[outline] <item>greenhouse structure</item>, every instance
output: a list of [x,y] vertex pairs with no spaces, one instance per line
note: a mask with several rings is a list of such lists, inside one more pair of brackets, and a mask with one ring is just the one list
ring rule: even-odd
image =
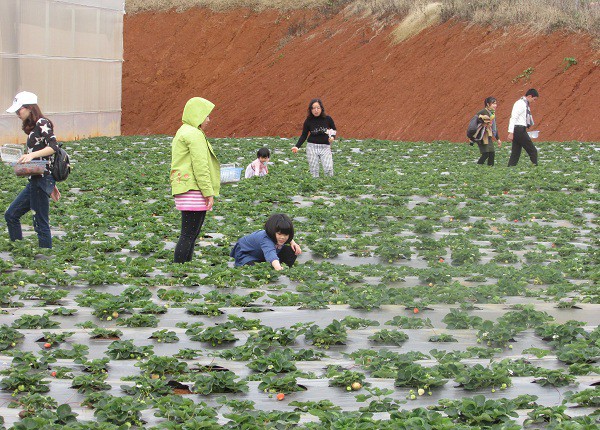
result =
[[5,109],[11,105],[14,95],[22,90],[36,93],[43,113],[54,122],[57,138],[62,141],[94,136],[112,136],[120,134],[121,112],[121,83],[123,52],[123,28],[124,0],[1,0],[0,5],[0,102],[0,143],[23,143],[26,138],[15,115],[6,113]]

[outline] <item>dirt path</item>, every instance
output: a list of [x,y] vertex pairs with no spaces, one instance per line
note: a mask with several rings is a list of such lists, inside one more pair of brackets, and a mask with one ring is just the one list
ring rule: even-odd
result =
[[[587,36],[559,34],[531,36],[520,30],[489,30],[451,22],[426,30],[418,36],[393,46],[390,37],[393,26],[341,14],[328,17],[310,11],[254,13],[246,10],[219,13],[201,9],[191,9],[184,13],[145,13],[125,16],[124,29],[123,106],[122,134],[173,134],[179,126],[183,105],[191,96],[202,96],[216,103],[210,136],[298,136],[310,98],[320,97],[337,124],[341,136],[363,138],[464,141],[464,133],[470,116],[481,108],[485,97],[492,94],[499,99],[498,120],[501,138],[505,138],[512,103],[530,87],[536,87],[542,96],[532,110],[542,140],[600,141],[600,121],[594,121],[600,97],[600,56]],[[513,80],[529,68],[534,69],[528,82]],[[565,70],[565,58],[574,58],[578,63]]]

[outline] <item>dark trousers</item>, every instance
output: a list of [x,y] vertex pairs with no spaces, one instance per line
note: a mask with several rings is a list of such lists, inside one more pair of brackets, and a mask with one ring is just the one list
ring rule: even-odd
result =
[[516,166],[519,160],[523,147],[528,154],[533,165],[537,165],[538,161],[537,150],[526,131],[527,130],[525,126],[515,126],[514,128],[512,144],[511,150],[511,154],[509,159],[508,166]]
[[182,218],[181,229],[181,233],[177,244],[175,248],[174,259],[174,263],[184,263],[192,260],[195,243],[205,219],[206,211],[181,211]]
[[33,219],[33,227],[38,236],[38,243],[40,248],[52,248],[52,240],[49,219],[49,197],[55,185],[55,181],[51,175],[44,176],[32,176],[25,188],[15,199],[4,214],[5,220],[7,224],[9,235],[11,241],[21,240],[23,238],[20,218],[31,210],[34,212]]
[[477,162],[477,164],[479,164],[483,165],[487,159],[487,164],[490,166],[494,166],[495,152],[485,152],[487,153],[483,153]]

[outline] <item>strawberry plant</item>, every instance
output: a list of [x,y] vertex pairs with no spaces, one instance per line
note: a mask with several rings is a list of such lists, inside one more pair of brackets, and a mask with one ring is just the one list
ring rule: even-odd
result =
[[313,255],[323,258],[328,259],[337,257],[344,249],[338,241],[328,239],[318,240],[310,243],[307,236],[307,242]]
[[505,323],[493,323],[492,321],[486,320],[481,325],[477,335],[477,342],[484,342],[489,346],[493,346],[504,347],[508,346],[509,342],[515,342],[515,338],[520,328],[508,325]]
[[20,298],[23,300],[37,300],[41,301],[40,306],[53,305],[59,304],[60,300],[66,297],[70,293],[66,290],[59,290],[40,287],[30,287],[27,291],[20,294]]
[[573,364],[577,363],[582,364],[587,364],[596,363],[600,358],[600,348],[583,340],[578,340],[571,343],[559,347],[556,353],[557,359],[567,364]]
[[79,375],[74,377],[72,381],[71,387],[76,388],[79,393],[86,394],[97,391],[105,391],[111,389],[111,385],[105,382],[108,375],[105,373],[90,373],[92,374]]
[[55,359],[71,359],[73,360],[82,359],[86,357],[89,351],[89,346],[82,344],[76,344],[72,344],[70,349],[59,348],[57,349],[52,349],[48,351],[43,351],[42,354],[49,357],[53,357]]
[[570,320],[563,324],[555,324],[553,323],[541,325],[535,328],[535,333],[544,340],[550,342],[550,344],[556,347],[571,343],[578,339],[584,339],[588,336],[585,330],[583,329],[584,323],[578,321]]
[[536,379],[534,379],[534,382],[542,386],[547,386],[560,387],[570,385],[576,381],[576,377],[573,375],[565,373],[563,370],[559,369],[549,370],[551,369],[539,369],[536,373]]
[[179,338],[174,331],[170,331],[165,329],[155,331],[151,334],[150,339],[154,339],[159,343],[175,343],[179,341]]
[[396,400],[388,396],[394,393],[394,390],[388,389],[382,389],[375,387],[371,388],[366,386],[365,389],[369,394],[359,394],[355,396],[357,402],[364,402],[371,400],[368,405],[359,408],[359,412],[387,412],[398,411],[401,405],[406,402]]
[[481,317],[476,316],[472,316],[465,312],[458,309],[450,309],[450,312],[444,316],[442,320],[446,325],[448,329],[460,329],[477,328],[481,325],[483,321]]
[[228,322],[221,324],[221,325],[229,329],[244,330],[258,330],[264,328],[264,327],[259,319],[247,319],[243,317],[239,317],[235,315],[228,315]]
[[153,353],[153,346],[145,346],[139,347],[133,344],[132,340],[126,340],[124,341],[115,341],[110,344],[107,349],[106,354],[109,357],[114,360],[142,359]]
[[177,289],[173,289],[169,290],[162,288],[157,291],[157,297],[162,300],[178,303],[183,303],[191,301],[195,299],[201,298],[201,295],[197,293],[188,293],[184,291]]
[[447,380],[439,373],[435,367],[431,368],[427,368],[415,363],[403,363],[399,365],[395,378],[394,385],[398,387],[404,387],[417,389],[421,389],[428,391],[434,388],[440,387],[446,384]]
[[223,314],[218,305],[210,304],[191,304],[186,306],[186,311],[192,315],[218,316]]
[[248,392],[248,387],[246,381],[235,381],[239,378],[236,374],[230,371],[223,371],[221,372],[210,372],[206,374],[200,374],[195,377],[192,392],[203,395],[208,395],[212,393],[227,393]]
[[306,413],[312,410],[341,410],[340,406],[336,405],[329,400],[325,400],[315,401],[292,401],[287,405],[294,407],[294,410],[298,412],[302,412]]
[[154,315],[162,314],[166,313],[168,310],[168,306],[154,304],[156,303],[145,303],[139,310],[139,313],[142,314],[156,314]]
[[45,375],[42,373],[33,372],[25,368],[13,368],[8,374],[8,376],[0,380],[0,390],[8,391],[12,391],[14,396],[20,393],[44,393],[50,391],[48,386],[49,382],[44,380]]
[[92,313],[93,315],[102,320],[106,320],[110,321],[114,318],[118,318],[122,314],[130,312],[132,307],[130,303],[124,302],[122,298],[115,297],[113,298],[97,300],[92,304],[90,304],[94,309]]
[[263,373],[271,372],[276,373],[284,373],[296,371],[297,369],[294,363],[294,354],[292,350],[288,348],[281,350],[276,350],[263,357],[260,357],[250,362],[247,366],[252,370]]
[[64,307],[60,306],[62,307],[55,308],[48,311],[49,315],[58,316],[71,316],[77,313],[79,311],[76,309],[68,309]]
[[133,385],[122,384],[120,387],[122,391],[136,399],[145,401],[160,398],[172,394],[173,390],[171,386],[169,386],[167,382],[161,378],[156,378],[146,375],[128,377],[127,380],[133,382]]
[[396,315],[393,319],[386,322],[385,324],[388,325],[397,326],[404,329],[413,329],[430,328],[434,327],[429,318],[423,318],[402,316]]
[[592,407],[596,408],[600,407],[600,389],[596,385],[596,387],[587,389],[577,392],[569,391],[565,393],[565,402],[575,404],[580,407]]
[[30,394],[25,394],[16,401],[9,403],[9,407],[23,409],[19,416],[24,417],[32,416],[46,409],[56,409],[58,405],[57,401],[50,396],[44,396],[38,393],[32,393]]
[[401,345],[408,340],[408,335],[402,331],[394,330],[384,329],[377,331],[372,335],[367,338],[374,342],[379,343],[397,345]]
[[471,353],[464,351],[449,351],[433,349],[428,352],[440,363],[452,363],[457,362],[465,358],[471,358]]
[[228,293],[224,293],[214,290],[204,295],[204,299],[206,302],[215,303],[219,304],[220,306],[233,307],[244,307],[249,306],[253,302],[264,295],[265,293],[261,291],[256,291],[244,296],[242,295]]
[[378,326],[380,325],[378,321],[371,320],[367,319],[350,316],[347,316],[339,322],[348,328],[354,330],[374,326]]
[[442,334],[430,336],[428,340],[430,342],[458,342],[458,338],[457,340],[453,335],[445,333],[440,333]]
[[371,310],[380,308],[385,299],[385,290],[380,288],[370,286],[366,286],[358,290],[352,292],[347,299],[347,303],[351,308],[371,311]]
[[[12,297],[18,294],[18,292],[15,288],[8,286],[0,286],[0,308],[22,307],[25,305],[21,302],[16,302],[12,301]],[[0,259],[3,263],[4,260]]]
[[4,324],[0,326],[0,352],[14,347],[24,338],[24,335],[15,329]]
[[524,421],[523,425],[529,426],[533,424],[559,424],[563,422],[567,422],[572,418],[564,413],[567,408],[563,405],[558,406],[552,407],[539,406],[527,413],[528,418]]
[[283,375],[277,375],[273,373],[267,373],[262,376],[262,380],[258,386],[259,390],[265,393],[273,394],[278,393],[282,393],[287,394],[299,391],[303,391],[306,389],[297,383],[297,378],[295,373],[287,373]]
[[209,406],[204,402],[198,402],[182,396],[176,395],[169,395],[158,398],[153,402],[157,410],[155,416],[167,419],[171,423],[185,424],[189,426],[196,425],[207,430],[217,430],[221,427],[216,419],[217,417],[217,411],[213,408]]
[[81,363],[84,367],[84,371],[89,373],[96,374],[103,374],[108,372],[108,368],[109,358],[105,358],[100,359],[86,360],[75,360],[76,363]]
[[361,372],[352,371],[345,369],[340,369],[334,366],[330,366],[327,370],[326,375],[329,379],[329,385],[343,388],[347,391],[358,391],[366,384],[365,379],[365,375]]
[[17,329],[48,329],[60,327],[60,323],[50,320],[47,315],[35,315],[25,314],[14,321],[11,326]]
[[71,368],[62,366],[54,366],[49,369],[51,377],[59,379],[73,379],[74,376]]
[[381,245],[380,245],[374,249],[373,253],[378,256],[384,261],[391,263],[400,260],[411,260],[412,252],[408,243],[405,243],[403,239],[396,237],[389,237],[380,241]]
[[71,337],[76,332],[64,332],[60,333],[56,332],[48,332],[46,331],[42,333],[43,337],[37,340],[37,342],[41,342],[48,343],[51,345],[55,345],[63,342],[67,339]]
[[159,319],[155,315],[151,314],[139,314],[137,313],[128,318],[122,318],[117,321],[117,325],[121,326],[132,327],[158,327]]
[[19,350],[15,350],[10,352],[13,358],[12,363],[12,367],[19,368],[42,369],[46,368],[48,364],[56,362],[56,359],[45,354],[37,355],[31,352],[24,352]]
[[127,426],[125,427],[138,426],[143,428],[144,422],[141,418],[141,412],[148,407],[144,403],[129,396],[117,397],[109,396],[100,398],[94,405],[95,408],[94,415],[100,423],[109,423],[118,426]]
[[[444,413],[456,423],[483,428],[490,428],[495,425],[506,424],[513,424],[512,418],[519,417],[515,410],[515,406],[511,401],[506,399],[496,400],[488,400],[482,395],[477,395],[471,398],[464,398],[460,400],[447,400],[442,403]],[[505,426],[501,428],[514,428]]]
[[496,392],[496,388],[505,389],[513,384],[512,382],[509,371],[506,367],[493,364],[489,367],[485,367],[480,364],[476,364],[469,368],[462,369],[455,380],[463,388],[467,390],[475,390],[485,388],[492,388],[492,392]]
[[184,360],[192,360],[202,356],[202,354],[201,350],[197,350],[188,348],[184,348],[180,350],[172,357]]
[[161,377],[167,375],[180,375],[190,372],[187,363],[179,361],[178,359],[173,357],[159,356],[153,355],[146,360],[137,362],[135,366],[140,368],[145,373],[156,379],[157,379],[154,375]]
[[332,345],[344,345],[347,339],[347,333],[345,328],[339,321],[334,319],[332,323],[321,329],[318,325],[313,325],[309,327],[305,334],[305,337],[308,342],[317,347],[327,349]]
[[200,333],[190,336],[190,340],[195,341],[206,342],[211,343],[212,346],[220,345],[224,343],[234,342],[238,339],[230,330],[222,326],[212,326],[214,327],[209,327],[201,331]]
[[118,340],[123,334],[122,330],[114,329],[108,329],[99,327],[95,327],[90,333],[90,339],[114,339]]

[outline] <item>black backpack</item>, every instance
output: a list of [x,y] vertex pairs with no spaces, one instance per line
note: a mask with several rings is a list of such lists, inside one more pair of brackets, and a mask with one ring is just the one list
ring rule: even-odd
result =
[[60,182],[66,180],[70,173],[71,169],[69,157],[66,151],[62,148],[62,144],[59,144],[59,149],[55,152],[50,165],[50,170],[55,181]]
[[478,124],[478,115],[476,114],[469,122],[466,134],[467,138],[471,141],[475,140],[475,135],[477,130]]

